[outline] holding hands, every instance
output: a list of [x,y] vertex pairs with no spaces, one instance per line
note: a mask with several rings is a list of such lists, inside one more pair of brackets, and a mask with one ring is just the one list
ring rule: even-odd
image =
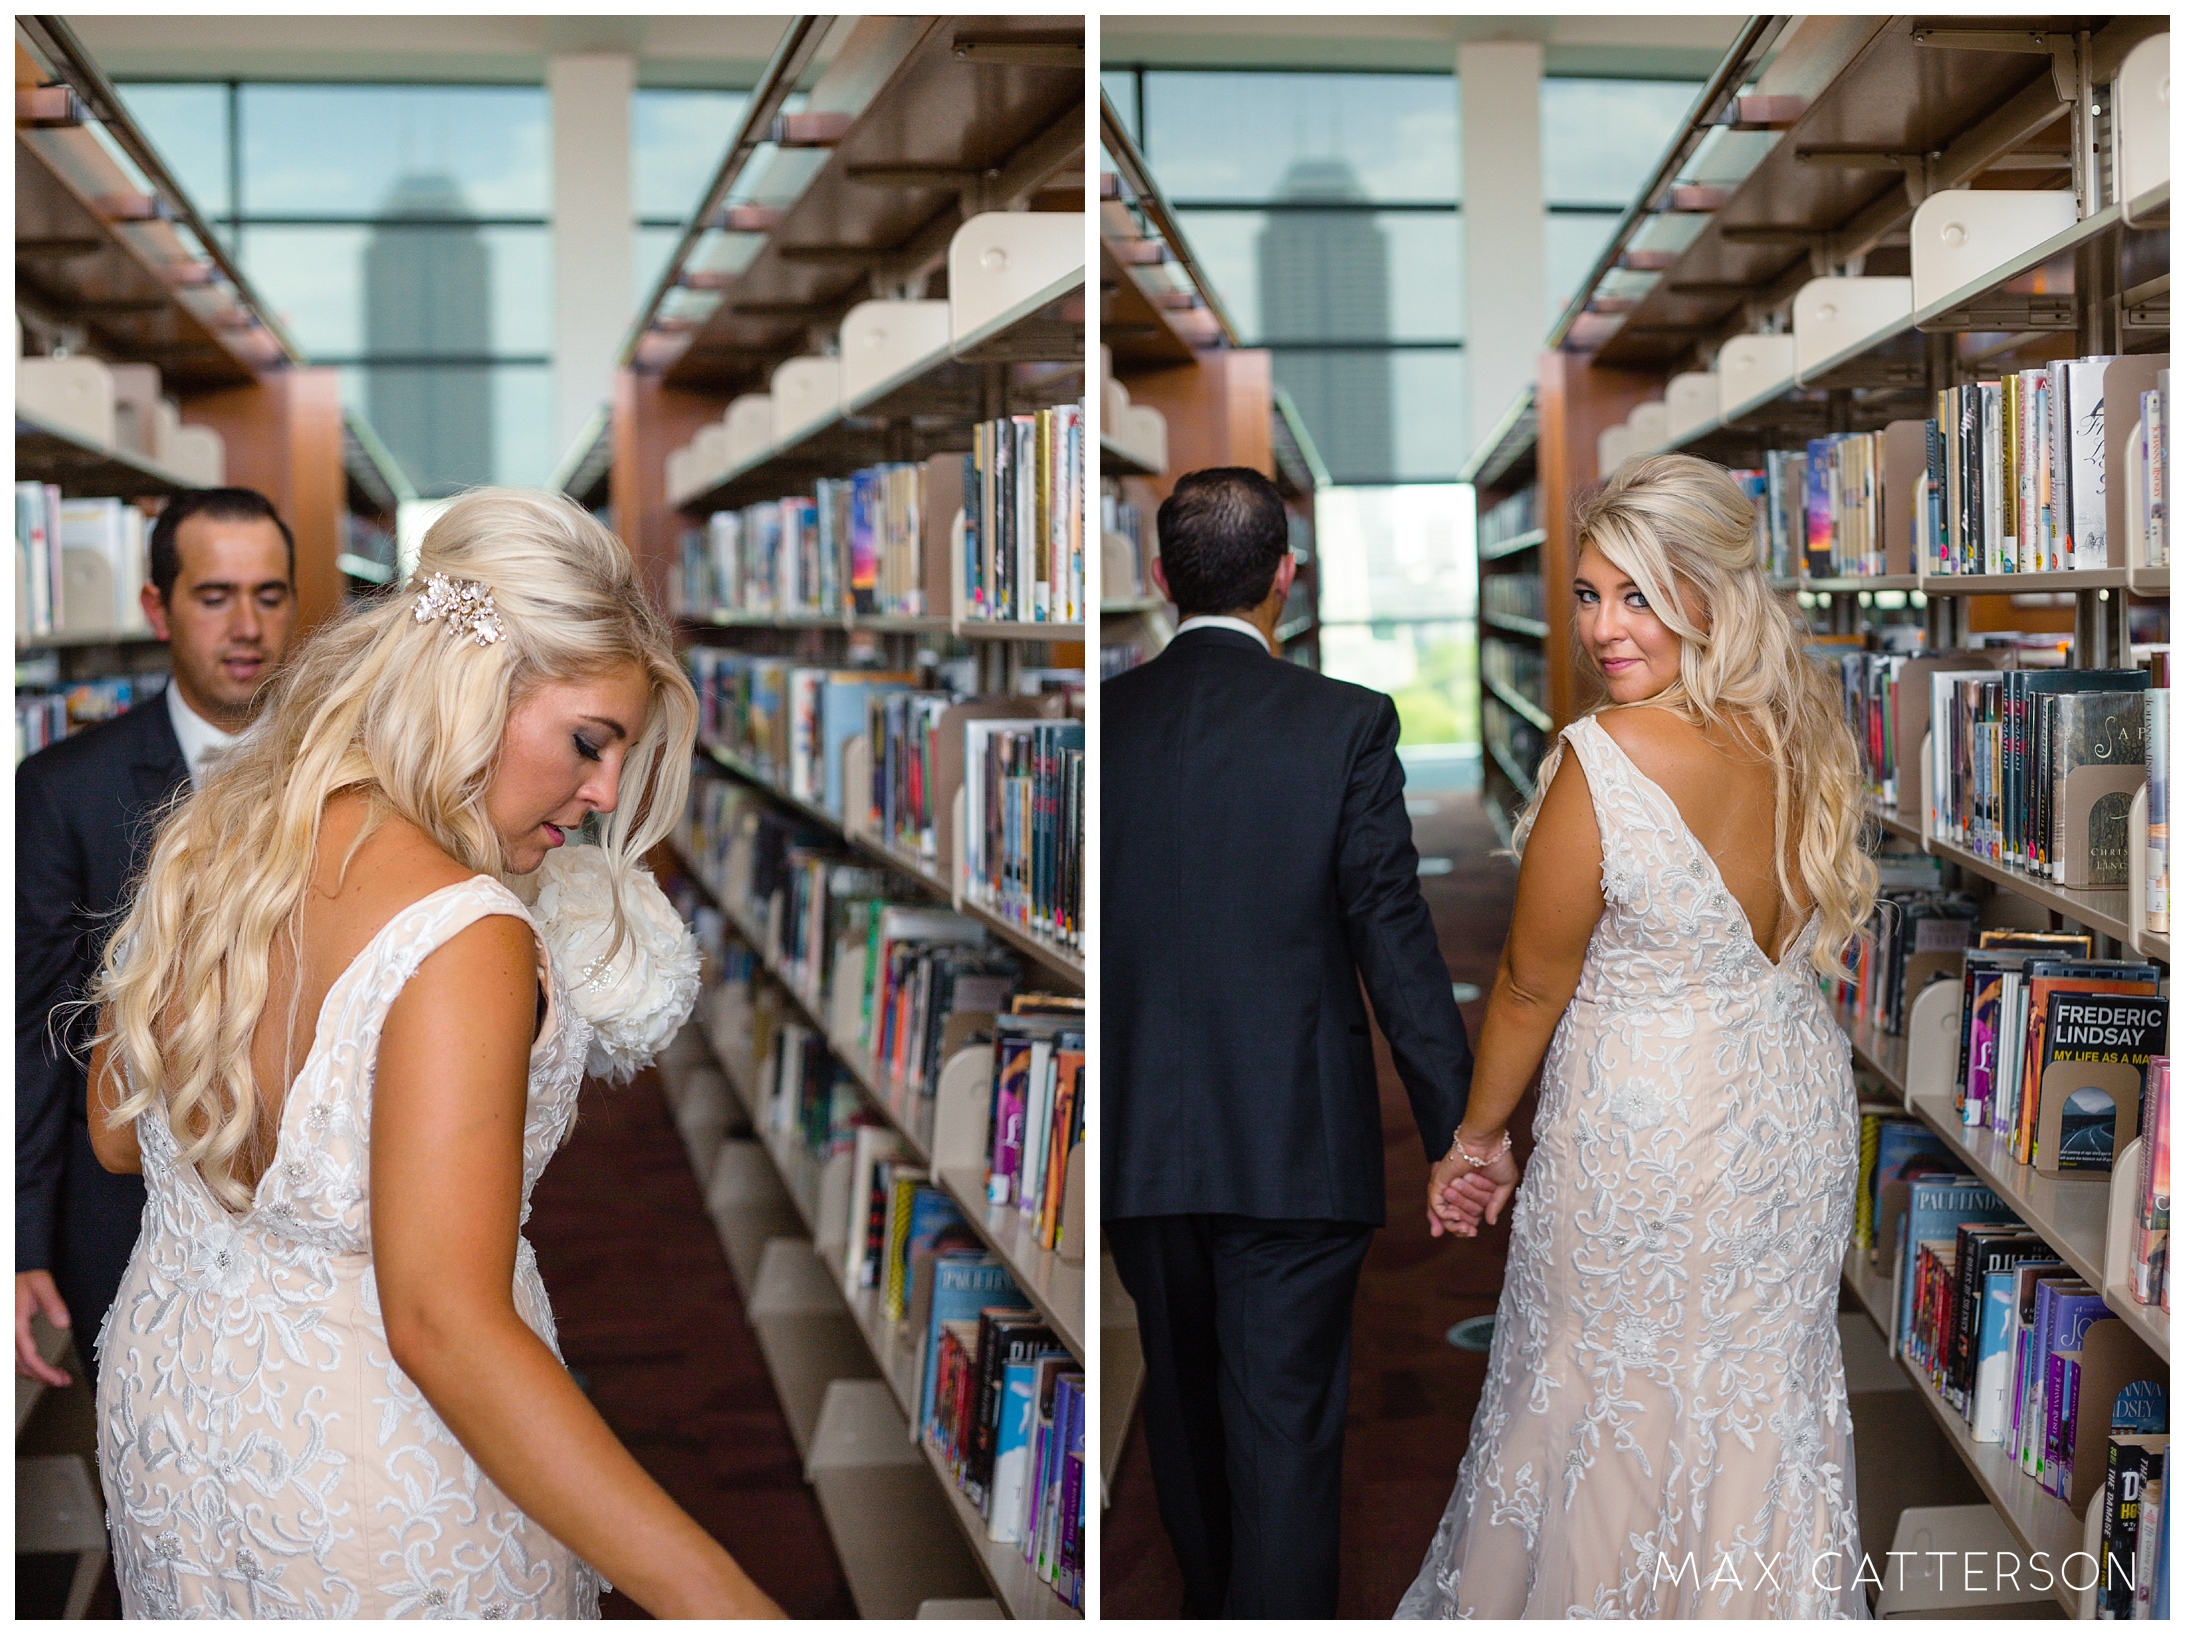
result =
[[1427,1203],[1430,1233],[1437,1238],[1447,1233],[1468,1237],[1477,1236],[1481,1221],[1495,1225],[1521,1178],[1506,1130],[1482,1139],[1468,1137],[1460,1127],[1450,1151],[1430,1172]]

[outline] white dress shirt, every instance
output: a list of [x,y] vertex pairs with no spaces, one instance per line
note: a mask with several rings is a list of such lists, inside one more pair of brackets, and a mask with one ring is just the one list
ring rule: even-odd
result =
[[1197,615],[1185,620],[1177,627],[1177,636],[1198,628],[1221,628],[1249,635],[1272,655],[1272,648],[1263,632],[1256,626],[1242,619],[1228,616]]
[[165,691],[170,720],[186,762],[193,790],[201,787],[210,764],[236,741],[237,735],[225,732],[202,718],[182,698],[178,684],[170,679]]

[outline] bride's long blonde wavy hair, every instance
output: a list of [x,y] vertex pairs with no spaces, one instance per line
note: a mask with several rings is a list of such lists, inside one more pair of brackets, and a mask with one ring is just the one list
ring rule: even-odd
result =
[[[295,943],[326,804],[338,792],[363,789],[373,798],[357,844],[390,814],[416,825],[463,868],[506,880],[508,858],[485,809],[511,709],[542,684],[580,680],[634,663],[650,681],[646,723],[625,757],[616,811],[600,821],[599,842],[619,860],[637,860],[672,829],[684,806],[696,717],[696,696],[675,660],[671,631],[646,598],[629,553],[615,536],[563,496],[488,487],[458,497],[425,534],[415,574],[403,590],[317,630],[272,680],[259,718],[161,828],[130,909],[111,938],[89,1003],[105,1007],[99,1038],[126,1067],[129,1092],[107,1115],[116,1127],[161,1106],[180,1148],[225,1205],[247,1210],[252,1195],[235,1170],[269,1110],[251,1071],[250,1041],[268,1001],[272,945],[284,929]],[[504,636],[487,646],[417,616],[418,592],[432,574],[489,588]]]
[[[1696,723],[1724,728],[1743,740],[1774,769],[1776,875],[1787,905],[1809,898],[1820,923],[1811,962],[1824,976],[1844,976],[1843,951],[1872,909],[1878,876],[1860,843],[1865,801],[1859,753],[1843,714],[1839,687],[1807,656],[1793,615],[1770,589],[1756,543],[1754,506],[1726,470],[1690,455],[1666,454],[1628,461],[1579,505],[1573,533],[1581,548],[1589,542],[1638,585],[1661,622],[1682,640],[1679,679],[1647,703],[1677,708]],[[1514,829],[1521,848],[1551,779],[1560,739],[1544,759],[1536,790]]]

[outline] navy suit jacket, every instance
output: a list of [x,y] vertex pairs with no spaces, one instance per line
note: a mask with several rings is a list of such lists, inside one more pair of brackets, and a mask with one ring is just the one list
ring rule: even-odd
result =
[[84,1057],[96,1020],[87,1013],[64,1025],[55,1007],[82,998],[147,855],[159,818],[188,783],[187,766],[162,695],[28,757],[17,769],[16,1058],[17,1270],[53,1270],[83,1346],[117,1287],[136,1238],[144,1195],[141,1179],[107,1174],[90,1154]]
[[1418,878],[1391,699],[1271,657],[1251,636],[1212,627],[1179,635],[1160,656],[1102,685],[1101,1110],[1103,1213],[1109,1218],[1198,1213],[1382,1223],[1385,1214],[1383,1138],[1364,992],[1390,1045],[1429,1159],[1446,1154],[1469,1094],[1472,1054]]

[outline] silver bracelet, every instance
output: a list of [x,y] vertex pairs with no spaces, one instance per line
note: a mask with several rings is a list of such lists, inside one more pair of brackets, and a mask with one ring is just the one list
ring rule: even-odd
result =
[[1512,1139],[1509,1131],[1505,1128],[1498,1147],[1484,1159],[1474,1158],[1463,1145],[1461,1131],[1453,1133],[1453,1145],[1456,1153],[1475,1171],[1482,1170],[1493,1164],[1498,1158],[1512,1150]]

